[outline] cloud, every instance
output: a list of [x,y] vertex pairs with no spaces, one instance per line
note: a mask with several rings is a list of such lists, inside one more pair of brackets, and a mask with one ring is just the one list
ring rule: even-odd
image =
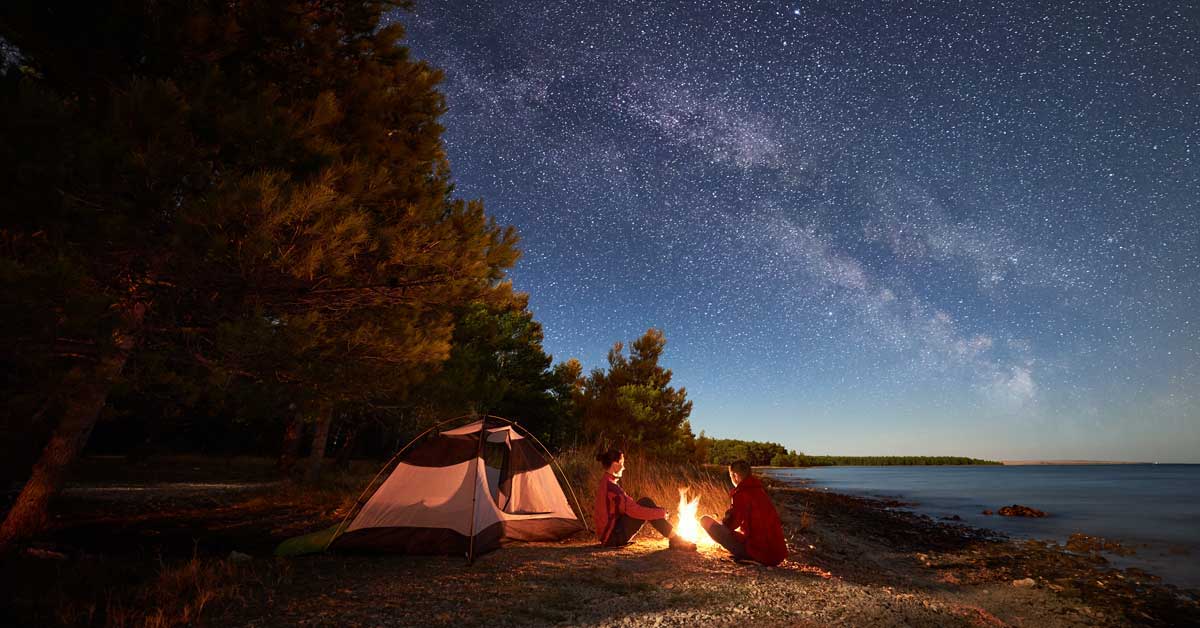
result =
[[759,231],[779,249],[792,272],[783,274],[794,277],[798,270],[806,280],[798,289],[821,294],[840,309],[853,312],[864,334],[872,337],[877,344],[889,345],[901,352],[909,352],[923,373],[965,371],[985,396],[1008,410],[1035,403],[1037,390],[1032,360],[1027,358],[1032,348],[1027,340],[1008,340],[1003,343],[1006,357],[994,351],[998,343],[991,334],[965,330],[950,312],[933,305],[918,295],[888,283],[888,279],[874,276],[853,256],[836,248],[831,237],[807,225],[797,225],[782,212],[768,210],[760,216]]

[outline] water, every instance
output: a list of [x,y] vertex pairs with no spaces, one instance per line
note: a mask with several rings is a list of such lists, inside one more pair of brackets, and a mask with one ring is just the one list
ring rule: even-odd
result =
[[[904,507],[937,518],[957,515],[967,524],[999,531],[1012,537],[1050,540],[1062,543],[1075,531],[1116,540],[1138,552],[1133,557],[1106,556],[1115,567],[1139,566],[1178,586],[1200,589],[1200,465],[1039,465],[1035,466],[917,466],[895,467],[827,467],[769,470],[770,475],[781,480],[811,479],[813,486],[847,494],[889,498],[914,504]],[[992,510],[1016,503],[1048,512],[1048,517],[1040,519],[981,515],[984,509]]]

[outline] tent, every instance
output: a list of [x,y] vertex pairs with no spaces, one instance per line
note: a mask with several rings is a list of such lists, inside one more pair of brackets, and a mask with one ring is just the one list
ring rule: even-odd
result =
[[[276,553],[284,555],[305,553],[316,542],[326,549],[399,552],[409,554],[465,554],[470,560],[509,541],[538,541],[559,540],[586,527],[572,509],[550,465],[554,460],[534,436],[509,419],[486,416],[454,429],[440,431],[441,427],[456,420],[441,423],[405,446],[368,486],[358,503],[335,528],[285,542]],[[399,459],[393,470],[372,494],[377,479]]]

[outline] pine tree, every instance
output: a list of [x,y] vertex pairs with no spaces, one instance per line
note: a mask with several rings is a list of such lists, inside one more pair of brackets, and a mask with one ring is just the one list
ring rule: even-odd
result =
[[688,419],[693,404],[686,399],[686,389],[669,387],[673,373],[658,364],[667,343],[662,331],[652,328],[633,343],[628,358],[624,353],[624,343],[616,342],[608,354],[609,370],[595,369],[584,382],[581,406],[585,431],[593,440],[635,444],[657,455],[676,459],[691,458],[695,440]]
[[528,309],[528,295],[518,294],[506,303],[489,304],[477,302],[461,309],[456,319],[450,357],[430,380],[419,388],[413,401],[423,407],[430,420],[473,412],[495,414],[517,420],[547,445],[555,447],[576,437],[577,429],[570,387],[578,375],[578,361],[574,361],[575,372],[563,364],[551,369],[552,357],[544,352],[542,328]]
[[[89,3],[67,12],[45,3],[13,1],[0,8],[0,34],[21,56],[0,81],[0,183],[11,195],[1,228],[4,301],[21,304],[5,311],[3,342],[11,352],[3,365],[9,390],[31,382],[30,364],[50,366],[11,422],[56,412],[60,418],[29,480],[0,530],[0,546],[39,530],[51,495],[57,491],[132,353],[147,337],[173,344],[213,369],[288,387],[317,426],[318,447],[339,403],[397,392],[449,355],[453,310],[468,302],[511,299],[503,271],[517,260],[516,235],[487,218],[480,203],[455,200],[436,118],[444,111],[437,70],[408,58],[398,25],[380,28],[380,13],[405,3],[265,0],[254,2]],[[318,471],[323,445],[309,470]]]

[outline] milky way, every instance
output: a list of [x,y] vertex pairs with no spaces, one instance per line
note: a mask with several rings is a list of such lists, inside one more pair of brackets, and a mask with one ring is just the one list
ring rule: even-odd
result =
[[608,346],[658,326],[668,335],[667,364],[695,402],[692,426],[715,436],[777,441],[809,453],[956,454],[1002,458],[1071,457],[1200,462],[1200,59],[1200,12],[1193,3],[1057,2],[1033,8],[1022,2],[772,2],[511,2],[489,1],[422,2],[413,13],[398,13],[414,55],[446,71],[446,146],[460,197],[482,198],[491,215],[520,229],[525,256],[511,275],[545,328],[547,349],[559,360],[578,356],[587,367],[602,366]]

